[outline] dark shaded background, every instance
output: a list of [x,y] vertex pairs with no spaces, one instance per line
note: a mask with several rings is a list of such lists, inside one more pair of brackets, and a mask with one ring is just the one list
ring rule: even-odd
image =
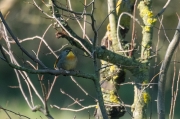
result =
[[[52,21],[46,17],[31,4],[29,4],[25,1],[17,1],[10,10],[10,12],[6,20],[8,24],[13,32],[19,39],[23,39],[29,37],[36,36],[42,36],[45,30]],[[42,114],[38,112],[34,113],[28,107],[19,89],[13,89],[8,86],[17,86],[18,84],[17,79],[13,70],[4,61],[0,60],[0,105],[3,107],[14,111],[27,116],[33,119],[37,118],[38,119],[45,118]],[[71,81],[69,77],[59,76],[59,77],[53,89],[50,99],[49,104],[55,104],[61,107],[65,107],[73,102],[73,101],[60,93],[60,89],[62,89],[69,94],[76,98],[85,100],[81,103],[85,105],[95,104],[94,100],[88,96],[87,96]],[[174,0],[169,5],[167,9],[163,15],[164,18],[163,23],[168,37],[171,40],[174,34],[178,19],[175,13],[180,14],[180,8],[179,10],[180,1]],[[88,110],[92,118],[94,109],[85,110],[81,112],[60,111],[54,108],[50,109],[51,114],[56,118],[61,119],[65,118],[68,119],[72,119],[76,115],[77,119],[87,119],[89,114],[88,115]],[[94,73],[93,68],[93,63],[91,59],[83,56],[83,52],[75,48],[74,48],[78,56],[79,60],[77,70],[83,71],[87,73]],[[69,43],[64,39],[55,39],[55,31],[51,26],[45,37],[46,42],[48,42],[52,49],[55,50],[59,49],[64,44]],[[106,1],[100,0],[96,2],[96,9],[95,14],[96,24],[98,28],[102,22],[107,15],[107,5]],[[171,87],[174,71],[172,62],[168,72],[166,90],[166,111],[167,117],[170,109],[171,95]],[[129,105],[133,103],[133,85],[122,85],[120,91],[120,95],[125,104],[129,104]],[[157,65],[161,62],[164,56],[166,50],[169,43],[166,39],[162,30],[159,36],[160,37],[159,54],[157,58]],[[52,55],[45,55],[49,52],[45,45],[43,45],[40,54],[40,58],[48,67],[53,68],[53,64],[56,58]],[[149,108],[148,112],[149,116],[152,115],[152,119],[157,118],[156,109],[156,99],[157,87],[153,86],[155,87],[149,91],[152,95],[151,100],[152,101],[148,106]],[[93,81],[81,78],[75,78],[83,87],[90,94],[95,97],[96,96]],[[37,51],[38,45],[40,40],[36,39],[35,40],[22,43],[22,46],[32,54],[33,54],[32,50]],[[15,44],[12,49],[19,62],[22,63],[23,60],[31,60],[24,55]],[[156,14],[161,10],[164,5],[166,1],[153,1],[153,5],[152,10]],[[80,28],[75,20],[70,19],[68,22],[70,26],[77,34],[82,35]],[[83,9],[82,0],[72,1],[72,6],[75,11],[82,11]],[[158,21],[154,28],[153,47],[154,51],[158,40],[158,32],[159,23]],[[40,85],[37,76],[33,74],[29,74],[30,78],[32,79],[34,84],[37,88],[39,92],[41,92]],[[106,26],[108,22],[108,18],[98,32],[99,34],[99,42],[104,35],[106,30]],[[179,95],[178,95],[176,104],[175,113],[175,119],[180,118],[178,111],[180,108]],[[136,25],[137,40],[136,42],[138,45],[141,41],[141,30],[140,26]],[[154,59],[152,59],[152,67],[150,73],[152,78],[156,73],[157,75],[160,65],[153,69]],[[87,22],[87,33],[90,38],[93,38],[93,32],[89,24]],[[44,83],[47,84],[49,79],[52,82],[53,76],[49,75],[44,75]],[[44,11],[49,13],[45,5],[41,4],[43,3],[39,1],[37,2]],[[133,81],[133,78],[130,73],[127,74],[126,82]],[[2,110],[0,110],[0,119],[8,118]],[[179,68],[179,65],[180,64],[176,63],[176,81],[178,77]],[[130,41],[131,37],[131,31],[129,31],[126,40]],[[122,119],[132,118],[127,112]],[[179,61],[179,50],[178,48],[177,57],[176,61]],[[13,119],[18,119],[19,117],[13,114],[12,115]],[[0,43],[5,45],[4,41],[1,38]],[[34,104],[41,104],[37,99]],[[79,108],[77,105],[70,108]],[[89,18],[86,20],[90,22]],[[128,107],[127,109],[129,112],[130,110]],[[69,15],[64,12],[63,14]],[[34,100],[36,97],[34,94]],[[65,0],[63,5],[65,5]],[[28,90],[24,87],[26,91]]]

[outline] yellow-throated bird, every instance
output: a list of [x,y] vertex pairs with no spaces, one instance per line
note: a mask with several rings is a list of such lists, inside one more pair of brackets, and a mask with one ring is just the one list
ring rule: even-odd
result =
[[77,62],[77,58],[74,52],[73,52],[71,47],[66,47],[68,48],[63,49],[60,54],[57,60],[55,61],[54,68],[57,69],[71,70],[75,69]]

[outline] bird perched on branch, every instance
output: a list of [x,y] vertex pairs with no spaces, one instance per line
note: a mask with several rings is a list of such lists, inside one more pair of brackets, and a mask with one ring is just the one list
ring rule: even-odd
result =
[[74,52],[73,52],[71,47],[66,47],[66,48],[62,50],[57,60],[55,61],[54,68],[57,69],[72,70],[74,70],[77,64],[77,58]]

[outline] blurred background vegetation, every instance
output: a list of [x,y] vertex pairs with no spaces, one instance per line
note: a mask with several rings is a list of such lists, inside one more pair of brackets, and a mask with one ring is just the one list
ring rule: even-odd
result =
[[[42,36],[47,27],[52,23],[51,19],[47,18],[31,4],[33,2],[30,0],[0,0],[0,8],[3,13],[6,13],[6,9],[9,13],[6,19],[7,22],[13,32],[18,39],[23,39],[29,37],[38,36]],[[12,68],[7,65],[4,61],[0,60],[0,105],[5,108],[27,116],[33,119],[47,118],[39,112],[32,112],[28,107],[19,89],[20,88],[10,88],[10,86],[18,86],[17,78]],[[73,102],[73,101],[64,95],[60,93],[60,89],[63,89],[67,93],[78,99],[83,99],[85,100],[81,103],[85,105],[89,105],[95,104],[95,101],[91,98],[87,96],[71,81],[69,77],[59,76],[59,77],[53,89],[50,99],[49,104],[55,104],[61,107],[65,107]],[[176,14],[180,14],[180,1],[174,0],[169,5],[167,9],[163,15],[163,22],[165,30],[169,39],[171,40],[174,34],[178,19]],[[63,119],[72,119],[75,115],[77,119],[87,119],[89,114],[88,115],[88,110],[92,119],[94,109],[85,110],[81,112],[60,111],[54,108],[53,109],[49,108],[51,113],[54,118]],[[91,59],[83,56],[83,52],[75,48],[74,48],[78,56],[79,60],[77,70],[83,71],[87,73],[94,73],[93,68],[93,63]],[[58,50],[63,45],[69,43],[64,39],[59,39],[55,38],[55,34],[56,30],[51,27],[47,33],[45,37],[46,42],[50,45],[53,50]],[[99,27],[107,15],[107,1],[101,0],[97,0],[96,5],[95,18],[97,27]],[[168,116],[170,108],[171,98],[171,90],[172,80],[174,72],[174,66],[172,62],[168,72],[167,82],[166,89],[166,115]],[[125,104],[133,104],[133,85],[121,85],[120,95]],[[162,29],[160,35],[159,33],[160,41],[159,46],[160,50],[157,59],[157,65],[161,62],[164,56],[166,50],[169,43],[165,37],[163,30]],[[40,54],[40,58],[48,67],[53,68],[55,58],[52,54],[48,55],[46,54],[50,52],[43,44]],[[88,93],[95,97],[96,96],[93,81],[81,78],[75,78],[83,87]],[[152,118],[156,118],[156,102],[153,100],[156,100],[157,86],[150,90],[152,95],[151,100],[152,101],[149,105],[149,115],[152,114]],[[29,53],[33,54],[32,50],[37,51],[40,40],[35,38],[33,41],[28,41],[21,44]],[[13,46],[13,52],[19,60],[19,62],[27,67],[22,61],[31,60],[25,56],[19,49],[15,43]],[[72,19],[69,19],[68,23],[73,30],[82,37],[82,32],[79,27],[76,21]],[[74,10],[79,12],[83,10],[83,0],[72,0],[72,6]],[[164,5],[166,1],[153,1],[153,5],[152,9],[155,14],[159,12]],[[154,51],[158,40],[158,32],[159,22],[154,26],[153,47]],[[106,19],[99,31],[99,42],[104,35],[106,31],[106,26],[108,22],[108,19]],[[40,86],[37,75],[29,74],[34,84],[37,88],[40,93],[41,91]],[[179,94],[177,98],[176,106],[175,111],[175,119],[179,119],[180,117],[177,110],[180,110],[180,98]],[[137,44],[141,42],[141,30],[140,26],[136,25],[137,40]],[[87,35],[91,38],[93,38],[93,30],[92,32],[91,27],[87,22]],[[38,5],[46,12],[49,13],[48,8],[40,1],[42,0],[37,0]],[[154,70],[153,66],[150,72],[151,77],[158,73],[160,65],[158,65]],[[44,83],[46,84],[54,78],[50,75],[44,75]],[[126,82],[134,81],[130,73],[127,73]],[[8,118],[4,112],[0,109],[0,118],[3,119]],[[179,67],[179,63],[176,63],[176,80],[178,77]],[[132,117],[127,113],[121,119],[127,119]],[[130,41],[131,37],[131,32],[130,30],[126,40]],[[11,114],[13,119],[19,119],[18,115]],[[63,2],[62,6],[65,6],[66,2],[65,0],[60,0]],[[9,3],[3,6],[3,2],[10,1]],[[0,40],[1,45],[5,44],[1,38]],[[178,55],[178,51],[176,60],[179,61],[180,57]],[[152,67],[154,64],[154,59],[152,59]],[[71,108],[79,108],[77,105]],[[139,19],[138,11],[136,11],[137,16]],[[37,100],[35,104],[41,103]],[[28,90],[24,87],[26,92]],[[90,22],[89,18],[86,19]],[[87,0],[88,3],[91,0]],[[36,99],[36,96],[32,97]],[[158,77],[154,78],[157,80]],[[88,10],[90,11],[90,7]]]

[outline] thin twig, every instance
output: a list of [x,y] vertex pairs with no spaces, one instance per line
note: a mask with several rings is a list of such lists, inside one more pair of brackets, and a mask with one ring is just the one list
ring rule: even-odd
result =
[[[42,42],[43,42],[53,55],[57,58],[58,57],[52,49],[44,39],[43,37],[38,36],[35,36],[27,38],[20,40],[19,39],[19,43],[21,43],[29,40],[40,39],[41,41]],[[39,51],[37,51],[36,57],[38,58]],[[15,43],[13,41],[9,41],[11,43]],[[39,47],[38,49],[40,50]]]
[[[65,44],[63,45],[62,46],[60,49],[54,51],[54,53],[61,51],[62,49],[68,45],[70,44]],[[50,53],[46,53],[46,55],[52,54],[52,52],[48,52]]]
[[86,107],[82,105],[78,100],[73,98],[72,96],[68,94],[64,91],[61,89],[60,88],[61,93],[67,96],[74,101],[74,104],[77,104],[82,107]]
[[[7,111],[19,116],[22,117],[29,119],[31,119],[29,117],[22,115],[19,113],[17,113],[13,111],[6,109],[1,106],[0,105],[0,109],[4,110],[6,113]],[[12,118],[8,116],[10,119]]]
[[[134,22],[135,21],[141,26],[143,26],[138,19],[134,17],[134,16],[127,12],[122,12],[119,17],[118,22],[119,23],[120,23],[121,18],[123,15],[127,15],[130,16],[133,20],[134,18]],[[118,26],[122,28],[123,29],[125,28],[119,24],[118,25]]]
[[[133,18],[132,28],[131,37],[131,49],[134,50],[135,34],[135,30],[136,26],[135,21]],[[139,0],[135,0],[133,14],[134,17],[135,19],[136,17],[137,2]],[[130,52],[129,54],[130,58],[132,56],[132,52]]]
[[52,91],[53,88],[56,81],[58,77],[56,75],[53,80],[53,82],[50,87],[50,88],[46,97],[46,100],[48,100]]
[[157,17],[161,16],[165,11],[168,5],[170,4],[171,0],[167,0],[166,4],[164,5],[162,9],[156,16]]
[[180,76],[180,69],[179,72],[178,79],[176,85],[176,89],[174,93],[174,99],[173,104],[174,102],[173,106],[174,104],[173,109],[173,114],[172,119],[174,119],[174,112],[176,104],[177,97],[179,88]]
[[60,110],[71,111],[76,112],[83,111],[83,110],[96,107],[98,105],[91,105],[78,109],[74,109],[66,108],[62,108],[56,105],[51,105],[50,104],[51,108],[55,108],[54,107]]
[[86,94],[84,95],[88,95],[89,96],[96,101],[98,100],[96,99],[92,96],[88,94],[89,93],[84,90],[86,89],[83,89],[81,85],[75,80],[73,76],[70,76],[70,77],[75,84]]
[[[161,25],[163,32],[164,30],[164,35],[169,43],[170,43],[170,41],[167,35],[166,31],[162,22],[163,20],[163,16],[162,14],[162,18],[161,21],[159,17],[158,16],[159,23],[160,21],[160,27]],[[161,28],[158,29],[161,30]]]
[[[53,24],[50,24],[45,31],[42,36],[42,38],[43,40],[40,41],[38,49],[36,55],[37,53],[36,57],[37,59],[40,51],[40,50],[42,42],[42,41],[45,42],[43,41],[45,36],[47,32],[52,25]],[[53,52],[52,51],[52,53],[53,53]]]
[[[173,65],[174,69],[173,73],[174,71],[172,81],[171,94],[171,106],[169,115],[169,119],[173,119],[173,114],[174,100],[175,96],[174,95],[174,87],[175,83],[176,71],[176,62],[174,62],[174,67]],[[177,49],[175,55],[174,60],[176,60],[177,54]],[[179,79],[179,76],[178,77]]]

